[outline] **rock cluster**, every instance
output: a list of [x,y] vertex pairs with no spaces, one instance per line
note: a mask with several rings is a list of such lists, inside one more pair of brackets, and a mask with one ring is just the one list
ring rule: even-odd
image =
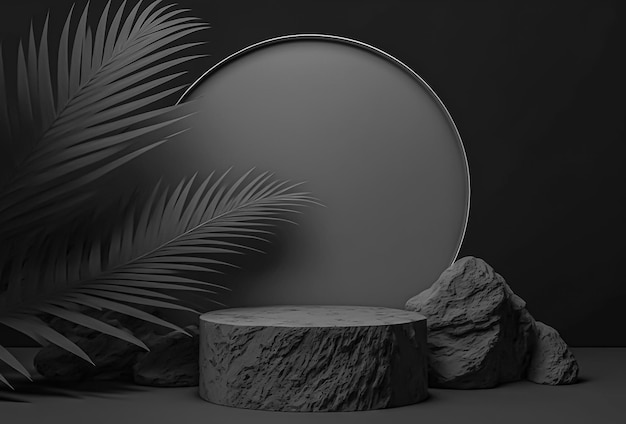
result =
[[193,337],[177,332],[159,335],[155,326],[137,319],[113,312],[106,312],[99,317],[102,321],[135,335],[151,349],[148,353],[139,347],[122,340],[58,318],[53,319],[49,324],[56,330],[75,343],[89,355],[95,366],[71,353],[54,345],[43,347],[34,358],[34,364],[38,372],[47,379],[55,381],[73,382],[91,379],[108,380],[128,380],[144,385],[167,387],[198,385],[198,326],[191,326],[184,328]]
[[[431,287],[406,302],[406,309],[427,316],[428,338],[428,383],[430,387],[459,389],[490,388],[500,384],[525,378],[536,383],[552,385],[571,384],[577,381],[579,369],[576,359],[556,330],[534,319],[527,310],[525,302],[512,291],[503,278],[484,261],[474,257],[466,257],[456,261]],[[49,379],[59,381],[79,381],[87,379],[124,379],[151,386],[197,386],[199,379],[198,359],[199,343],[198,326],[186,327],[192,338],[177,332],[159,335],[157,327],[143,321],[113,312],[106,312],[98,318],[141,339],[152,351],[146,352],[132,344],[58,318],[51,320],[50,325],[82,348],[92,359],[96,365],[91,365],[73,354],[53,345],[45,347],[36,355],[34,363],[40,374]],[[323,346],[325,338],[321,337],[310,346]],[[225,350],[217,356],[229,356]]]
[[416,311],[427,317],[429,358],[429,383],[431,387],[462,389],[491,388],[499,384],[526,378],[537,383],[550,384],[568,384],[577,381],[578,366],[574,357],[556,331],[545,324],[535,321],[526,309],[526,303],[512,291],[503,278],[484,261],[474,257],[466,257],[458,260],[440,276],[432,286],[406,302],[406,309]]

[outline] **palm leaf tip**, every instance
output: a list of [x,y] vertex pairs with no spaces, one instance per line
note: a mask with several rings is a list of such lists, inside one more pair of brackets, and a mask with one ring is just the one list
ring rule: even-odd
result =
[[14,386],[12,386],[8,380],[0,373],[0,382],[1,382],[11,389],[11,390],[15,390]]
[[32,377],[28,371],[19,361],[12,353],[2,346],[0,346],[0,361],[6,364],[24,376],[29,380],[32,381]]

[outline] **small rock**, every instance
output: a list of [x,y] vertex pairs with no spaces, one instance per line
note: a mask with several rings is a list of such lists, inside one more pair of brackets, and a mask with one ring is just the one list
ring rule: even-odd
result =
[[199,352],[199,337],[198,326],[190,325],[184,329],[193,336],[191,337],[179,332],[174,332],[154,338],[149,345],[150,351],[139,355],[133,369],[133,378],[134,382],[141,385],[163,387],[185,387],[198,386],[199,376],[198,356]]
[[571,384],[576,382],[578,378],[579,368],[577,361],[565,342],[560,336],[557,330],[541,322],[536,322],[537,333],[537,337],[527,375],[527,379],[535,383],[551,385],[558,385]]
[[525,308],[525,302],[513,293],[503,278],[484,261],[474,257],[466,257],[456,261],[451,267],[444,271],[434,285],[407,301],[406,309],[416,311],[427,316],[429,357],[429,383],[430,387],[465,389],[494,387],[501,383],[519,380],[523,377],[530,360],[535,325],[534,320]]

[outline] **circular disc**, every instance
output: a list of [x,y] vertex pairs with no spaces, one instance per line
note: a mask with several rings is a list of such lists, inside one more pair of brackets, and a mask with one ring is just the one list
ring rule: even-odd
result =
[[194,99],[201,103],[201,111],[191,118],[191,130],[182,135],[175,160],[192,165],[201,162],[204,169],[222,171],[232,166],[238,175],[252,168],[274,172],[278,178],[307,182],[302,186],[326,206],[313,206],[294,218],[301,225],[287,228],[289,236],[273,264],[242,276],[228,305],[305,304],[352,304],[402,307],[407,299],[430,286],[456,258],[464,233],[469,211],[469,175],[465,154],[457,129],[441,101],[419,76],[394,58],[364,43],[332,36],[298,35],[267,40],[249,47],[220,62],[189,88],[181,100]]

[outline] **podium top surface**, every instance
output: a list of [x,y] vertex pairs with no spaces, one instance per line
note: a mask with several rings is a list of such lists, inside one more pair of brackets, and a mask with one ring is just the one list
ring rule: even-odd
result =
[[426,321],[424,316],[416,312],[384,307],[366,306],[307,305],[282,305],[276,306],[233,308],[211,311],[200,316],[200,321],[211,323],[236,326],[291,327],[349,327],[395,325],[415,322]]

